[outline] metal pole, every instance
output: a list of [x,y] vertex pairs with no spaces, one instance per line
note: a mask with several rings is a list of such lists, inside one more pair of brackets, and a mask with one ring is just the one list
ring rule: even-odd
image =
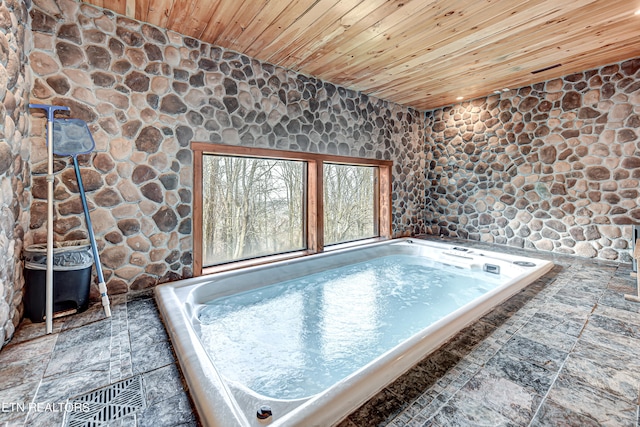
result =
[[99,257],[97,246],[90,216],[79,165],[77,160],[77,156],[72,156],[73,160],[76,177],[78,183],[82,204],[89,236],[98,278],[98,285],[101,295],[102,303],[106,318],[111,316],[110,304]]
[[45,313],[46,325],[46,334],[52,334],[53,307],[53,260],[54,254],[53,248],[54,244],[53,225],[54,211],[53,207],[54,187],[53,162],[53,120],[48,120],[47,125],[47,153],[48,158],[47,169],[47,236],[46,267]]
[[28,104],[31,109],[42,109],[46,111],[47,115],[47,178],[47,239],[45,289],[45,309],[46,333],[51,335],[53,327],[53,247],[54,246],[53,229],[54,212],[53,207],[54,186],[53,153],[53,126],[54,114],[56,110],[69,110],[69,107],[37,104]]

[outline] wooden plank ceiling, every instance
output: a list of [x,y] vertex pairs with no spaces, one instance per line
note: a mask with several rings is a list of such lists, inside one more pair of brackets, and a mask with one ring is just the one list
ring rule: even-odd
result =
[[266,0],[87,0],[92,4],[210,43],[228,48],[277,65],[421,110],[426,110],[485,95],[506,88],[515,88],[611,63],[640,56],[640,13],[640,0]]

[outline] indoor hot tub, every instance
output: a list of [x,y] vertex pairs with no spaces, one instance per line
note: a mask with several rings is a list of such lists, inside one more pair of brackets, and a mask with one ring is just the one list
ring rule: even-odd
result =
[[156,298],[200,418],[206,426],[328,426],[338,422],[466,326],[549,271],[554,266],[551,262],[416,239],[397,239],[169,283],[156,288]]

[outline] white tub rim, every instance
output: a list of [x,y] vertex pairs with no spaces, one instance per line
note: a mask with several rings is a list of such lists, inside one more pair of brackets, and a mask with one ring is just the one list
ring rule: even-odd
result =
[[[519,259],[534,260],[538,265],[533,274],[516,282],[496,288],[468,303],[429,326],[359,369],[323,392],[309,398],[292,411],[282,416],[275,415],[271,426],[295,426],[326,425],[340,421],[400,376],[397,371],[405,372],[471,323],[548,272],[553,266],[552,262],[522,256],[503,254],[482,249],[469,248],[475,254],[491,254],[497,259],[507,260]],[[246,414],[238,403],[233,392],[210,360],[191,324],[194,313],[183,308],[185,303],[192,295],[193,288],[209,282],[213,276],[218,279],[231,277],[248,272],[311,261],[355,250],[372,247],[410,242],[442,249],[465,246],[459,243],[432,241],[413,238],[401,238],[346,248],[305,257],[291,259],[203,276],[169,283],[156,287],[156,300],[173,344],[193,401],[204,425],[226,427],[233,425],[244,426],[256,426],[254,414]],[[354,399],[354,387],[361,390]],[[394,369],[387,369],[393,365]]]

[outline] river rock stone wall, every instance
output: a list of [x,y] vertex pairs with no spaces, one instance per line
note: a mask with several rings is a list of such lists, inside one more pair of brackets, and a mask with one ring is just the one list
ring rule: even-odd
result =
[[[190,141],[194,141],[295,150],[395,160],[393,229],[396,234],[425,232],[422,213],[424,209],[424,122],[422,113],[311,78],[242,55],[71,0],[36,0],[30,11],[34,47],[29,56],[34,78],[32,96],[36,102],[70,106],[72,116],[88,122],[97,146],[93,153],[79,157],[110,294],[143,288],[192,275],[192,235],[193,171]],[[87,237],[76,182],[68,157],[56,160],[56,237],[61,241]],[[32,122],[33,201],[29,226],[35,242],[45,241],[46,160],[43,118]]]
[[23,189],[28,185],[29,171],[27,163],[29,150],[25,143],[28,130],[27,110],[30,88],[25,53],[31,41],[23,24],[28,18],[28,5],[20,0],[0,0],[0,347],[11,338],[21,318],[22,312],[21,304],[24,281],[20,256],[24,243],[24,232],[28,224],[29,193]]
[[430,234],[441,234],[528,248],[629,262],[633,224],[640,224],[640,141],[640,59],[632,59],[511,91],[430,111],[426,117],[428,177],[426,221]]

